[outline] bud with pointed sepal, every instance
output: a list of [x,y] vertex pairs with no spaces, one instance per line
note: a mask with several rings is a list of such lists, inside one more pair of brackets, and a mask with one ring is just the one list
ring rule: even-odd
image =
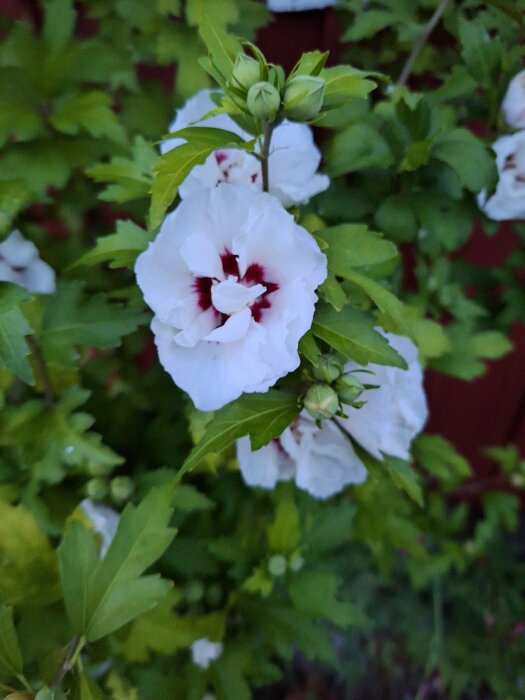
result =
[[124,476],[120,476],[113,479],[110,483],[110,493],[113,500],[118,503],[121,503],[127,500],[131,495],[133,493],[134,487],[133,481],[128,477]]
[[347,404],[351,404],[355,402],[364,391],[365,387],[355,374],[349,373],[339,378],[334,386],[341,402]]
[[296,121],[308,121],[318,116],[322,108],[325,88],[325,80],[317,76],[305,75],[298,75],[290,80],[285,87],[284,98],[284,112],[287,117]]
[[313,374],[315,378],[330,384],[340,377],[343,371],[343,364],[334,354],[326,354],[319,357],[317,366],[314,367]]
[[339,399],[337,394],[328,384],[317,384],[310,387],[306,393],[304,399],[304,407],[309,414],[316,420],[330,418],[338,412],[339,408]]
[[280,106],[280,95],[277,89],[270,83],[265,81],[261,81],[256,83],[249,89],[247,97],[247,105],[250,112],[254,117],[264,122],[272,122],[274,121]]
[[231,77],[231,82],[234,86],[243,90],[248,91],[252,85],[260,81],[262,77],[261,66],[259,62],[255,59],[250,57],[243,53],[239,53],[236,58]]

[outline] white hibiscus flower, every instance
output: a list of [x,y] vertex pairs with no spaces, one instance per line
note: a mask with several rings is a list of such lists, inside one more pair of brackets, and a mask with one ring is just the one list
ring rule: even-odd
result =
[[[340,491],[349,484],[360,484],[366,479],[367,471],[352,446],[346,432],[368,452],[378,460],[384,460],[384,454],[409,459],[409,447],[414,437],[422,430],[428,415],[427,403],[423,387],[423,373],[417,357],[417,350],[412,341],[405,337],[384,333],[390,344],[407,360],[408,370],[372,364],[366,368],[374,373],[369,381],[380,388],[365,390],[359,399],[367,402],[359,409],[345,405],[346,419],[338,418],[333,421],[323,421],[320,429],[305,411],[279,438],[256,452],[251,451],[249,437],[244,437],[237,441],[237,454],[242,475],[247,485],[273,488],[278,480],[295,479],[297,486],[318,498],[326,498]],[[360,368],[354,363],[347,363],[345,371]]]
[[495,141],[492,147],[496,154],[496,162],[499,178],[494,194],[488,200],[485,190],[478,195],[478,204],[489,218],[498,221],[520,219],[525,219],[525,130],[511,135],[501,137]]
[[220,185],[215,188],[201,191],[184,200],[165,220],[156,239],[136,261],[137,279],[146,301],[155,313],[152,325],[161,363],[179,387],[186,391],[199,410],[214,410],[237,398],[244,392],[265,392],[279,379],[299,366],[298,341],[311,326],[317,296],[314,289],[326,279],[326,260],[315,241],[271,195],[232,185]]
[[335,4],[335,0],[267,0],[267,5],[268,9],[274,12],[293,12],[309,10],[326,8]]
[[14,230],[5,240],[0,243],[0,281],[13,283],[35,293],[50,294],[55,292],[55,273],[49,265],[40,259],[38,250],[32,242],[24,238],[19,230]]
[[221,642],[213,642],[206,638],[200,638],[191,644],[191,652],[193,663],[198,666],[205,669],[208,668],[211,662],[216,660],[221,654],[223,650],[223,646]]
[[510,82],[502,103],[502,108],[505,118],[506,123],[510,126],[516,128],[521,129],[525,128],[525,70],[518,73]]
[[101,537],[101,544],[99,554],[100,558],[104,557],[113,539],[117,529],[120,518],[119,513],[104,504],[99,503],[95,503],[89,499],[85,499],[80,503],[80,507],[92,524],[93,528]]
[[[276,196],[285,207],[305,203],[313,196],[327,189],[329,185],[329,177],[316,173],[322,156],[314,143],[312,131],[307,125],[290,122],[285,120],[273,130],[269,160],[270,193]],[[238,184],[257,191],[262,191],[262,175],[260,162],[255,156],[240,149],[219,149],[210,154],[204,164],[195,167],[180,186],[179,193],[183,199],[204,188],[212,188],[221,183]],[[250,141],[254,137],[242,130],[233,119],[224,114],[214,116],[202,121],[202,117],[216,107],[211,99],[209,90],[202,90],[188,100],[177,113],[169,128],[173,132],[191,125],[212,127],[231,131]],[[174,137],[161,143],[161,152],[165,153],[185,141]]]

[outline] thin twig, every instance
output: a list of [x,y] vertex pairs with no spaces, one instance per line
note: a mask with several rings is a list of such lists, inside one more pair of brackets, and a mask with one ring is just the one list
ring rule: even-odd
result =
[[46,362],[40,347],[34,335],[28,335],[26,339],[28,344],[34,361],[36,372],[44,390],[45,402],[48,408],[53,407],[55,401],[51,382],[47,368]]
[[74,637],[71,641],[65,659],[55,675],[51,683],[52,686],[59,686],[67,673],[72,670],[79,655],[85,643],[85,637]]
[[416,41],[398,78],[397,85],[400,86],[405,85],[411,73],[415,61],[418,55],[426,43],[431,34],[439,22],[450,0],[441,0],[433,15],[423,29],[420,35]]
[[263,191],[265,192],[269,192],[269,157],[271,137],[273,131],[274,125],[270,123],[266,123],[264,127],[263,138],[263,142],[261,156],[261,165],[262,171]]

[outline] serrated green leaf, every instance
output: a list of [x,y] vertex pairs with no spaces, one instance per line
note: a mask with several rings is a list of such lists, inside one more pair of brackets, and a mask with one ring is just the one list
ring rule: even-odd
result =
[[407,462],[395,457],[389,456],[384,459],[384,464],[394,484],[406,492],[419,506],[423,507],[423,495],[417,473]]
[[133,309],[127,309],[118,304],[109,303],[102,293],[86,299],[83,294],[83,284],[77,281],[59,283],[56,293],[48,301],[43,317],[39,338],[42,350],[48,362],[55,362],[64,366],[74,365],[78,357],[76,346],[83,346],[101,348],[113,348],[119,346],[121,337],[131,333],[145,320],[145,316]]
[[380,168],[385,169],[394,163],[394,158],[386,141],[378,132],[376,128],[364,123],[357,123],[349,126],[344,130],[338,133],[331,141],[325,153],[327,168],[330,175],[335,177],[374,166]]
[[77,260],[73,267],[84,265],[93,265],[108,262],[111,269],[124,267],[133,268],[137,256],[146,248],[152,237],[150,233],[129,220],[127,221],[118,221],[116,227],[116,233],[98,238],[94,248],[86,253]]
[[243,50],[239,41],[233,36],[227,33],[221,25],[208,16],[204,16],[204,20],[199,27],[199,33],[201,38],[208,50],[212,63],[220,73],[224,79],[229,78],[233,67],[236,55]]
[[459,454],[451,443],[440,435],[423,434],[417,437],[414,443],[413,450],[414,457],[421,466],[432,475],[447,483],[457,484],[470,475],[471,471],[469,464],[466,459]]
[[0,234],[10,230],[12,222],[15,217],[18,213],[30,200],[31,196],[30,192],[22,180],[9,180],[4,182],[0,182]]
[[0,678],[8,679],[21,673],[23,669],[23,661],[13,621],[13,609],[0,602]]
[[299,342],[299,353],[315,366],[317,366],[318,359],[321,353],[319,348],[314,338],[310,331],[303,336]]
[[173,492],[172,485],[156,489],[152,489],[138,506],[128,505],[122,514],[117,531],[105,556],[99,561],[95,536],[77,521],[70,522],[59,548],[60,569],[66,608],[71,625],[77,634],[85,636],[88,641],[95,641],[118,629],[134,618],[155,606],[168,591],[171,584],[155,575],[142,576],[143,572],[160,557],[173,539],[173,532],[168,526],[172,511],[171,503]]
[[458,128],[444,133],[437,138],[432,149],[432,157],[450,166],[455,172],[464,186],[473,193],[477,193],[486,188],[490,190],[496,179],[496,169],[494,160],[480,140],[475,137],[472,133],[465,129]]
[[73,32],[76,16],[72,0],[45,0],[44,7],[45,17],[43,29],[43,37],[49,49],[55,52],[59,52],[63,50],[67,42],[71,37]]
[[215,416],[207,426],[203,437],[192,450],[183,464],[179,473],[181,475],[191,470],[210,452],[217,452],[227,447],[237,439],[245,435],[250,435],[252,449],[256,450],[268,443],[272,439],[278,437],[299,413],[299,406],[295,396],[276,390],[271,390],[264,394],[246,394],[217,412]]
[[214,0],[210,4],[209,0],[187,0],[185,4],[185,12],[187,23],[191,26],[199,26],[210,19],[222,25],[227,25],[236,23],[239,19],[239,10],[234,0]]
[[32,383],[33,377],[31,366],[28,360],[29,350],[25,337],[33,331],[20,308],[20,304],[31,296],[26,291],[14,285],[7,283],[0,283],[0,364],[28,384]]
[[338,276],[346,277],[346,272],[351,268],[363,268],[367,270],[372,267],[381,265],[382,271],[385,266],[392,267],[397,264],[399,257],[396,247],[389,241],[385,240],[380,234],[368,230],[365,224],[343,224],[322,230],[315,234],[329,245],[325,253],[328,260],[328,270]]
[[327,278],[318,289],[320,295],[337,311],[341,311],[345,305],[347,301],[346,293],[334,274],[328,274]]
[[351,270],[346,273],[345,277],[363,290],[370,298],[381,312],[384,314],[398,327],[401,334],[411,336],[412,332],[406,320],[407,316],[405,308],[401,301],[385,288],[374,280],[358,272]]
[[245,650],[239,649],[226,649],[212,666],[210,670],[210,674],[215,691],[220,699],[236,698],[234,700],[250,700],[253,696],[251,689],[246,680],[243,673],[244,667],[249,664],[250,659]]
[[375,89],[376,84],[367,78],[367,74],[349,65],[340,65],[334,67],[323,69],[319,75],[326,81],[323,103],[323,109],[331,108],[343,104],[353,98],[358,98],[365,99],[371,91]]
[[125,133],[115,113],[112,109],[112,101],[109,95],[101,91],[90,91],[78,95],[74,95],[62,98],[57,103],[55,111],[48,119],[54,128],[63,133],[70,135],[78,134],[80,130],[84,130],[94,137],[105,136],[117,142],[125,142]]
[[312,333],[348,358],[364,365],[371,363],[396,366],[403,369],[407,368],[406,362],[388,343],[385,337],[375,330],[375,320],[369,315],[357,309],[345,308],[339,312],[324,304],[318,304],[312,327]]
[[267,530],[267,536],[269,545],[272,550],[279,553],[288,554],[293,552],[298,546],[300,541],[301,533],[298,510],[292,496],[284,496],[279,502],[277,506],[274,520]]
[[512,349],[512,344],[503,334],[497,331],[474,332],[469,324],[460,322],[451,324],[445,329],[450,343],[450,351],[432,361],[432,367],[440,371],[463,379],[470,380],[484,373],[485,366],[481,359],[496,359],[504,355]]
[[341,628],[345,628],[351,625],[363,624],[366,620],[364,613],[354,604],[337,601],[336,594],[340,584],[340,579],[332,573],[327,571],[320,571],[310,570],[300,572],[290,582],[288,588],[294,607],[306,614],[315,618],[326,618]]

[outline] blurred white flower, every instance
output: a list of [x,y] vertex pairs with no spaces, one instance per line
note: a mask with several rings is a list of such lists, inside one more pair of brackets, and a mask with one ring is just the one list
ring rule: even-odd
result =
[[265,392],[279,379],[299,366],[298,342],[311,326],[317,296],[314,289],[326,279],[326,260],[315,241],[272,196],[232,185],[221,185],[216,188],[201,191],[185,200],[166,218],[156,239],[138,259],[136,265],[137,280],[147,302],[155,314],[152,325],[161,362],[176,384],[188,393],[199,410],[216,410],[246,392]]
[[478,196],[478,204],[487,217],[496,221],[520,219],[525,219],[525,130],[511,135],[501,137],[495,141],[492,147],[496,154],[496,163],[499,177],[495,192],[488,200],[484,189]]
[[335,4],[335,0],[267,0],[267,5],[268,9],[274,12],[292,12],[326,8]]
[[506,122],[509,126],[520,129],[525,128],[525,70],[522,70],[511,80],[508,87],[502,103],[502,108]]
[[[296,420],[277,440],[255,452],[251,451],[249,437],[244,437],[237,441],[237,454],[242,475],[247,485],[273,488],[278,480],[295,479],[297,486],[318,498],[326,498],[342,490],[346,485],[363,483],[368,472],[356,453],[346,433],[378,460],[383,460],[383,454],[409,459],[409,448],[413,439],[422,429],[429,414],[423,387],[423,373],[417,357],[417,350],[412,341],[405,337],[384,333],[390,344],[407,360],[408,370],[372,364],[366,366],[372,373],[366,383],[377,384],[379,388],[365,390],[359,398],[367,403],[359,409],[348,406],[343,407],[348,418],[337,418],[333,421],[323,420],[320,429],[305,411]],[[345,371],[359,369],[359,364],[347,363]]]
[[[320,152],[315,145],[310,127],[285,120],[273,131],[269,160],[270,193],[276,196],[285,207],[305,203],[313,196],[327,189],[329,185],[329,178],[325,175],[317,173],[321,158]],[[255,156],[240,149],[219,149],[210,154],[204,164],[195,166],[179,188],[179,193],[182,199],[204,188],[212,188],[221,183],[238,184],[257,191],[262,191],[262,175],[260,162]],[[225,114],[218,115],[202,120],[215,106],[210,97],[211,90],[201,90],[179,109],[169,128],[173,132],[191,125],[218,128],[234,132],[249,141],[253,136],[242,130],[232,118]],[[163,154],[183,143],[183,139],[175,138],[161,142],[160,150]]]
[[198,666],[205,669],[208,668],[211,662],[216,660],[221,654],[223,650],[223,644],[220,642],[213,642],[206,638],[200,638],[191,644],[191,652],[193,663]]
[[35,293],[50,294],[55,291],[55,273],[49,265],[40,259],[38,250],[32,242],[24,238],[19,230],[14,230],[5,240],[0,243],[0,281],[13,283]]
[[118,513],[109,507],[99,503],[95,503],[89,499],[85,499],[80,503],[80,507],[92,524],[93,528],[101,537],[101,544],[99,554],[100,558],[104,557],[113,539],[117,529],[120,517]]

